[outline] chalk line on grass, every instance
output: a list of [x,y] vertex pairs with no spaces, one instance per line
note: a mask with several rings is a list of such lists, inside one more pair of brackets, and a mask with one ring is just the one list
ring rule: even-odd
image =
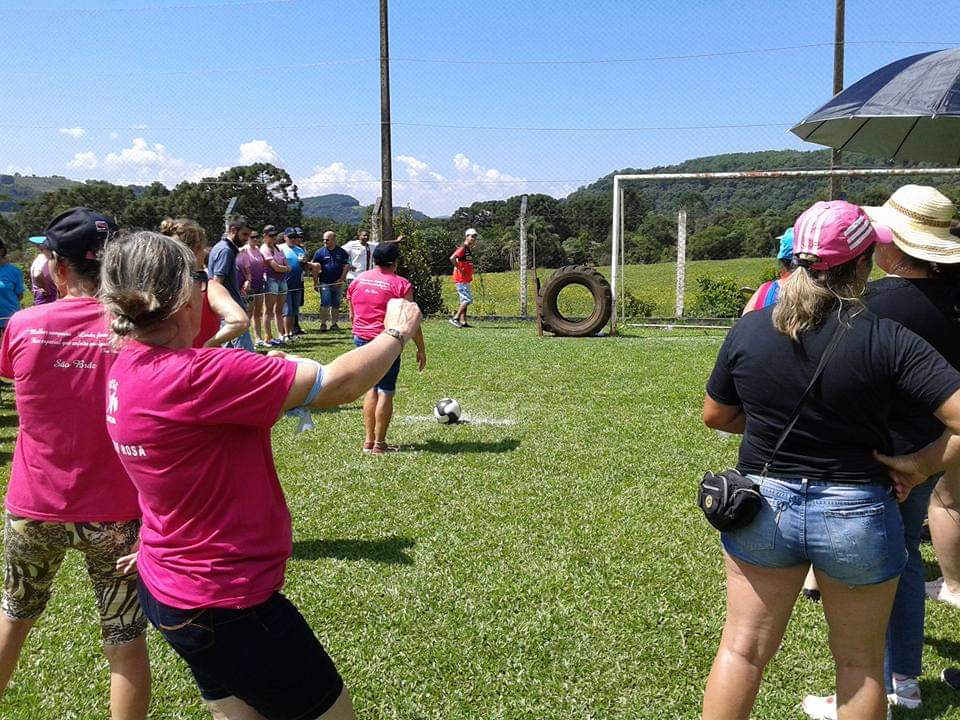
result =
[[[514,419],[505,419],[487,418],[475,416],[466,416],[461,418],[458,424],[494,425],[495,426],[514,426],[518,424],[518,421]],[[399,415],[398,419],[408,422],[428,422],[432,424],[440,424],[434,416],[420,415]]]

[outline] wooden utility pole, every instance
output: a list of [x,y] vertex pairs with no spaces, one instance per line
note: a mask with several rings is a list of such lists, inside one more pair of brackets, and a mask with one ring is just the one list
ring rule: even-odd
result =
[[[845,31],[845,0],[836,0],[835,29],[834,58],[833,91],[834,96],[843,90],[844,80],[844,53]],[[830,199],[839,199],[841,192],[841,181],[839,177],[830,177]],[[831,153],[831,170],[841,167],[841,151],[834,149]]]
[[527,281],[528,273],[526,221],[527,203],[528,198],[525,194],[521,200],[520,216],[519,221],[519,256],[520,274],[519,293],[520,315],[526,317],[528,308],[528,294]]
[[382,208],[382,241],[392,242],[394,238],[393,227],[391,124],[390,103],[388,21],[388,0],[380,0],[380,38],[381,110],[381,186]]

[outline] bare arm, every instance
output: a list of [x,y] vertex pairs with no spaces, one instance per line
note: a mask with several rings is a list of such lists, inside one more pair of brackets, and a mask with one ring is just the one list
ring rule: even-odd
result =
[[207,298],[212,310],[222,319],[223,323],[217,333],[205,343],[205,347],[218,347],[238,337],[248,330],[250,321],[246,313],[233,299],[226,287],[222,283],[208,283]]
[[[322,387],[309,407],[315,409],[332,407],[353,401],[380,380],[401,353],[403,346],[399,340],[384,333],[365,345],[338,357],[325,367]],[[423,316],[416,304],[405,300],[394,299],[389,302],[385,319],[385,327],[398,329],[406,337],[411,337],[418,333]],[[315,383],[318,370],[314,363],[304,363],[298,366],[294,382],[283,405],[283,411],[302,406]]]
[[[417,348],[417,361],[419,371],[423,371],[427,363],[425,343],[421,326],[417,328],[416,332],[411,336]],[[405,297],[405,301],[413,302],[413,292],[411,289]]]
[[939,438],[922,449],[911,454],[893,457],[876,453],[877,459],[889,467],[898,496],[901,500],[906,497],[910,489],[920,484],[932,475],[944,470],[953,470],[960,466],[960,389],[951,396],[934,413],[947,428]]
[[704,424],[708,427],[725,432],[736,434],[744,434],[746,417],[741,406],[726,405],[719,403],[707,394],[704,399],[702,415]]

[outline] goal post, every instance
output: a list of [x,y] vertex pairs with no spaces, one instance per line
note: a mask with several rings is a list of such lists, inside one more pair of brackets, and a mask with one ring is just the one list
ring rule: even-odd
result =
[[[849,177],[934,176],[960,176],[960,167],[944,168],[881,168],[802,170],[773,170],[726,172],[617,174],[613,177],[611,239],[611,265],[610,269],[612,304],[610,324],[610,334],[616,334],[620,309],[617,298],[625,279],[619,275],[624,262],[621,254],[624,248],[624,191],[626,184],[674,181],[736,181]],[[681,318],[683,311],[683,288],[686,258],[685,243],[678,242],[676,316]],[[681,232],[686,240],[686,213],[678,213],[678,225],[683,224]]]

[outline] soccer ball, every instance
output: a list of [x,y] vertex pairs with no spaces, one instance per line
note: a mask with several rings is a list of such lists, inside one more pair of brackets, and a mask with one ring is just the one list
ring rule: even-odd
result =
[[454,424],[459,422],[462,414],[460,405],[457,400],[450,398],[444,398],[437,402],[434,408],[434,415],[438,422],[442,424]]

